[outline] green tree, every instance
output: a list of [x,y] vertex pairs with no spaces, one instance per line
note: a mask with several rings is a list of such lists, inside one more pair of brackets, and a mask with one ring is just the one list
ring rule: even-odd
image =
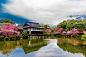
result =
[[46,29],[50,29],[51,27],[50,26],[46,24],[47,25],[41,26],[44,27]]
[[49,35],[45,29],[43,31],[44,34]]
[[78,20],[80,21],[76,20],[73,19],[71,20],[64,21],[58,24],[57,27],[60,28],[67,29],[68,30],[72,30],[74,28],[78,29],[81,28],[85,28],[86,30],[86,19],[82,21],[83,20]]
[[59,28],[61,28],[66,29],[66,25],[67,23],[68,22],[64,21],[62,22],[58,25],[56,26]]
[[8,23],[15,24],[12,20],[10,21],[9,19],[5,18],[4,19],[0,19],[0,23]]
[[24,24],[20,24],[17,26],[22,27],[23,27]]
[[27,37],[28,35],[27,30],[23,30],[22,34],[23,38]]
[[51,32],[55,32],[53,31],[57,28],[51,28]]

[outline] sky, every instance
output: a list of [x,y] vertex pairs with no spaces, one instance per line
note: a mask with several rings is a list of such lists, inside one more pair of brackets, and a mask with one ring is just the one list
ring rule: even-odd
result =
[[26,21],[34,22],[37,22],[41,24],[47,24],[53,26],[57,25],[61,22],[65,20],[76,19],[85,19],[86,17],[86,0],[0,0],[0,19],[3,18],[8,18],[9,20],[13,20],[14,22],[19,24],[19,22],[20,24],[22,20],[24,24]]

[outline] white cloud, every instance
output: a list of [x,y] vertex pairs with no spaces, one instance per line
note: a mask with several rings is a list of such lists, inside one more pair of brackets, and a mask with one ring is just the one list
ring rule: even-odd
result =
[[16,27],[17,26],[20,24],[15,23]]
[[64,20],[70,19],[69,16],[72,15],[79,15],[86,14],[86,0],[20,0],[22,1],[18,0],[10,0],[11,2],[6,4],[2,4],[5,9],[4,12],[10,13],[14,15],[18,15],[23,17],[34,21],[37,22],[45,24],[56,25]]

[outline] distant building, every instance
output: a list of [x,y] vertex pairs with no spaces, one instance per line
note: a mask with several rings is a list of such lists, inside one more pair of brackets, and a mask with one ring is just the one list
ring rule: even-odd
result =
[[28,34],[31,35],[43,35],[43,29],[45,29],[38,24],[40,23],[29,22],[27,20],[23,27],[23,30],[27,30]]

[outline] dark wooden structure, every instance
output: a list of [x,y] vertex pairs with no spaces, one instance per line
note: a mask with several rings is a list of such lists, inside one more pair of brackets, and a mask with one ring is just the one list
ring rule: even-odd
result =
[[29,22],[27,20],[23,27],[23,30],[27,30],[27,31],[30,37],[31,36],[44,36],[43,31],[44,28],[39,25],[39,23]]

